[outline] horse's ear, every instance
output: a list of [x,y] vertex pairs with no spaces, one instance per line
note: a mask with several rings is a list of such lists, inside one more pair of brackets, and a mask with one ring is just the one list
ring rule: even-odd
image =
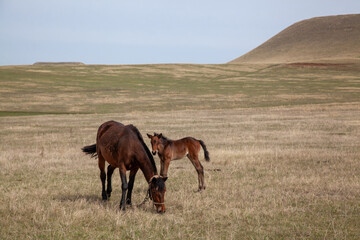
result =
[[162,133],[161,132],[158,136],[158,138],[161,138],[162,137]]
[[169,177],[162,177],[163,181],[165,182],[168,178]]
[[152,136],[151,135],[147,133],[148,138],[152,138]]
[[157,180],[157,178],[155,177],[152,178],[152,183],[154,183],[155,184]]

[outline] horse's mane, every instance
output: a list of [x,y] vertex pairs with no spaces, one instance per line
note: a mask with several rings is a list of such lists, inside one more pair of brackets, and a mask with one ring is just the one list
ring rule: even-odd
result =
[[155,162],[153,157],[150,151],[144,141],[142,137],[142,136],[139,131],[134,125],[130,124],[131,125],[128,125],[137,136],[143,147],[147,154],[152,165],[154,169],[154,173],[157,174],[157,170]]

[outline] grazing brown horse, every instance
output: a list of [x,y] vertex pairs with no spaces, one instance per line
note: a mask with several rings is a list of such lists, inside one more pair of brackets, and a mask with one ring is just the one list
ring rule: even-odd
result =
[[210,162],[209,153],[207,150],[206,146],[202,140],[198,140],[194,138],[190,137],[183,138],[178,140],[171,140],[163,136],[161,133],[159,134],[154,133],[154,136],[147,134],[147,136],[151,139],[152,151],[153,155],[156,155],[156,151],[161,161],[161,165],[160,176],[167,177],[167,172],[169,167],[170,161],[180,159],[186,156],[188,157],[194,166],[198,174],[199,191],[205,189],[204,176],[204,172],[203,167],[200,162],[198,155],[200,150],[200,146],[203,148],[205,160]]
[[[102,185],[102,196],[103,200],[107,200],[110,196],[112,191],[111,181],[111,177],[115,168],[119,168],[120,175],[122,183],[122,196],[119,208],[125,210],[125,195],[127,190],[126,204],[131,205],[131,196],[136,173],[140,168],[144,175],[146,180],[149,184],[148,194],[156,208],[157,212],[161,213],[165,212],[164,198],[166,189],[165,182],[167,178],[158,176],[155,162],[140,133],[136,127],[132,125],[126,125],[113,121],[109,121],[102,124],[99,128],[97,133],[96,144],[83,147],[82,151],[95,157],[98,156],[98,164],[100,171],[100,177]],[[105,192],[105,182],[106,178],[105,167],[105,160],[109,163],[107,174],[107,189]],[[130,170],[129,183],[127,183],[126,174],[126,170]]]

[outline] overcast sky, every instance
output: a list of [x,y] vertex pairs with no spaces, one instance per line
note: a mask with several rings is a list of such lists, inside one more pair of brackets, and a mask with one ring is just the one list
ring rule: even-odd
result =
[[224,63],[234,59],[246,53],[297,21],[319,16],[360,13],[360,0],[254,0],[250,1],[230,0],[183,0],[179,1],[171,0],[58,0],[0,0],[0,65],[14,65],[31,64],[38,61],[78,61],[88,64],[138,64],[161,63]]

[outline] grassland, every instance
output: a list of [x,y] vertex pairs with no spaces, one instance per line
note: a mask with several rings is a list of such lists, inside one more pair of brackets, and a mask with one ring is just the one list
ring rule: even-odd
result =
[[[14,66],[0,67],[0,192],[0,239],[359,239],[360,232],[360,63],[335,65],[145,65],[123,66]],[[79,152],[82,146],[94,143],[97,129],[101,123],[111,119],[137,126],[145,138],[146,132],[160,132],[173,139],[190,135],[203,140],[207,144],[211,159],[210,163],[203,161],[207,190],[197,194],[197,175],[191,163],[186,159],[173,162],[170,166],[166,197],[167,213],[157,215],[149,203],[140,208],[133,206],[124,213],[117,210],[121,193],[118,173],[113,176],[113,195],[108,203],[101,200],[99,174],[96,161]],[[139,203],[145,198],[146,183],[140,171],[135,182],[132,202]]]

